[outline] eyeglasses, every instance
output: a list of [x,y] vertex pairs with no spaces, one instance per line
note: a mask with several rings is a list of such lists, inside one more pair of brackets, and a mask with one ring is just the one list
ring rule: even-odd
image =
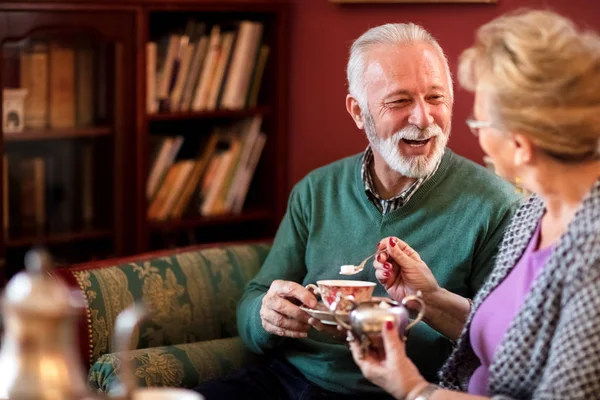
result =
[[479,130],[483,128],[490,128],[492,127],[492,123],[488,121],[481,121],[473,119],[467,119],[466,122],[471,132],[475,137],[479,137]]

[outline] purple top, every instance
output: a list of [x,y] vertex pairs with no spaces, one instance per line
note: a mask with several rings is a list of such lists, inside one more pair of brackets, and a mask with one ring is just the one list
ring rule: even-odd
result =
[[489,367],[492,362],[496,350],[502,340],[512,321],[517,314],[532,284],[552,251],[553,245],[541,250],[536,250],[540,233],[540,223],[520,260],[509,274],[488,296],[481,304],[473,317],[470,329],[470,339],[473,350],[480,360],[481,364],[470,378],[468,389],[468,393],[485,396],[489,395],[487,390],[489,375]]

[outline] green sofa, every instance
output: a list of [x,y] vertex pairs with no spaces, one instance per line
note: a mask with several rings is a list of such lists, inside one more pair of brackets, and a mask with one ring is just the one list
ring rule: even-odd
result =
[[[104,260],[54,271],[71,285],[80,289],[86,301],[86,318],[80,323],[82,356],[89,367],[89,386],[98,391],[116,393],[119,389],[118,369],[123,361],[133,362],[138,386],[164,386],[194,388],[201,382],[217,378],[235,370],[256,357],[246,349],[237,335],[236,322],[236,307],[246,282],[256,274],[270,250],[270,242],[249,243],[195,247],[149,254],[117,260]],[[136,300],[141,300],[154,311],[140,326],[134,337],[135,350],[124,353],[114,353],[113,335],[115,319],[120,312]]]

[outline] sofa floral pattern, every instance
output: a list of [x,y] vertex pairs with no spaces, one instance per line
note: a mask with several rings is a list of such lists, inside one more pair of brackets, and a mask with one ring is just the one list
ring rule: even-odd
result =
[[235,337],[194,343],[134,350],[126,353],[111,353],[101,356],[91,368],[88,378],[90,387],[98,391],[111,393],[119,393],[119,373],[123,362],[132,363],[139,386],[159,387],[163,386],[193,388],[207,380],[215,379],[239,368],[243,365],[256,360],[256,356],[248,352],[239,338]]
[[[118,374],[123,362],[133,363],[139,386],[172,386],[193,388],[204,380],[216,378],[236,369],[252,359],[237,336],[236,321],[236,306],[247,281],[256,274],[269,251],[269,244],[259,243],[189,251],[139,262],[72,272],[86,300],[90,348],[90,360],[89,384],[97,390],[110,392],[118,389]],[[112,335],[117,315],[135,301],[142,299],[152,313],[140,326],[133,339],[136,350],[120,354],[116,353]]]

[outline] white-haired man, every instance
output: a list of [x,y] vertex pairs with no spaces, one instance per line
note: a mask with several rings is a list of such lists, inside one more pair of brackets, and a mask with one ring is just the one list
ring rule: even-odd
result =
[[[197,389],[210,400],[220,398],[287,398],[291,399],[372,397],[385,394],[362,377],[348,350],[333,331],[300,309],[299,304],[315,307],[318,300],[303,286],[321,279],[337,279],[341,264],[355,264],[374,252],[380,239],[389,236],[400,237],[420,253],[442,287],[471,298],[481,285],[492,265],[492,260],[503,231],[520,200],[513,187],[478,165],[454,154],[446,146],[450,132],[453,97],[451,76],[443,51],[430,34],[415,24],[387,24],[369,30],[356,40],[351,49],[348,70],[349,93],[346,99],[347,110],[358,128],[365,131],[369,145],[363,153],[343,159],[313,171],[294,187],[290,197],[287,212],[280,226],[269,255],[258,274],[248,285],[238,308],[238,328],[243,341],[254,352],[266,355],[260,365],[246,368],[226,379],[207,383]],[[421,322],[412,330],[407,343],[407,352],[425,377],[434,380],[437,371],[451,351],[452,343]],[[366,268],[352,279],[376,281],[374,268]],[[385,271],[373,295],[385,295],[386,275]]]

